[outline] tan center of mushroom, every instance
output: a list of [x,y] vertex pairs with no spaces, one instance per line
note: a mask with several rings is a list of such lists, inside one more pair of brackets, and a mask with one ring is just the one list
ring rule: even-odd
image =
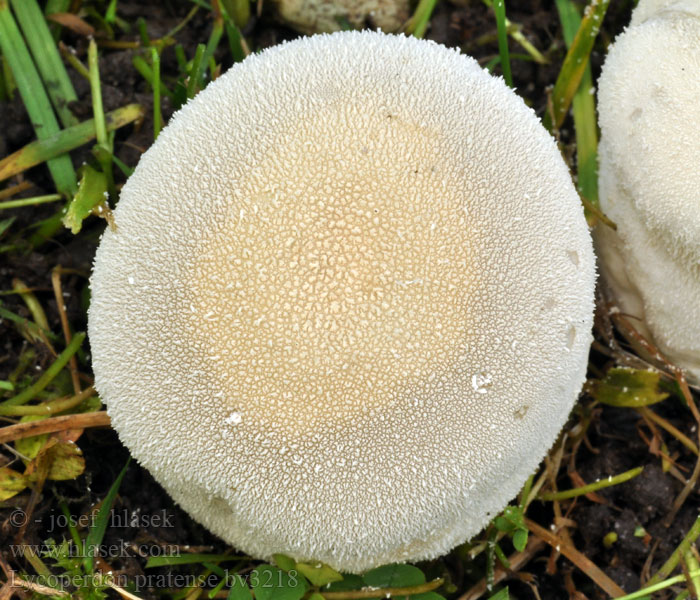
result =
[[[468,292],[475,284],[475,274],[470,273],[467,217],[460,193],[436,194],[435,190],[445,187],[441,136],[422,131],[419,124],[383,110],[367,115],[367,127],[338,134],[348,120],[340,108],[333,118],[326,117],[312,144],[296,131],[284,132],[274,144],[283,144],[293,161],[262,160],[257,171],[267,174],[262,181],[253,172],[249,180],[236,182],[236,195],[225,221],[206,241],[192,280],[197,313],[211,316],[192,325],[203,329],[214,350],[224,400],[245,419],[270,418],[295,434],[330,422],[322,407],[333,397],[333,426],[348,426],[344,419],[425,397],[425,387],[444,377],[457,360],[466,356]],[[416,151],[398,162],[379,150],[381,140]],[[435,164],[425,164],[425,156],[434,157]]]

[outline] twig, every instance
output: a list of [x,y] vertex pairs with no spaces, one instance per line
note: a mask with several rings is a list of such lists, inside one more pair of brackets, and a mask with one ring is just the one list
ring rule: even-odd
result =
[[555,492],[548,492],[540,494],[540,499],[548,501],[569,499],[578,496],[585,495],[589,493],[625,482],[639,475],[643,471],[643,467],[637,467],[617,475],[608,477],[590,484],[567,490]]
[[588,558],[571,545],[563,542],[560,538],[538,524],[525,517],[524,520],[525,524],[529,530],[534,535],[541,539],[563,555],[576,565],[580,570],[594,581],[601,589],[614,598],[618,598],[625,595],[624,590],[619,586]]
[[[518,571],[528,563],[534,556],[540,552],[545,545],[545,542],[539,538],[533,536],[530,540],[525,550],[521,552],[512,554],[508,559],[511,568],[507,570],[500,567],[495,571],[493,583],[498,584],[511,574]],[[456,599],[458,600],[476,600],[482,596],[487,590],[487,583],[486,578],[484,578],[473,586],[463,594]]]
[[636,408],[637,411],[641,416],[658,425],[669,433],[679,441],[684,446],[694,454],[697,455],[699,454],[697,445],[694,443],[667,420],[661,417],[648,407],[645,406]]
[[383,598],[388,597],[413,595],[428,592],[436,589],[444,584],[444,579],[439,578],[432,581],[419,585],[408,587],[382,588],[365,589],[333,592],[323,592],[323,597],[327,600],[359,600],[373,598]]
[[[64,335],[66,345],[70,344],[71,340],[71,332],[66,313],[66,308],[63,299],[61,280],[62,267],[58,264],[52,271],[52,284],[57,305],[57,307]],[[76,356],[72,355],[69,360],[69,368],[73,385],[75,395],[80,394],[81,390],[78,374],[78,366]]]
[[700,535],[700,516],[698,516],[695,522],[679,545],[654,576],[647,581],[643,589],[649,588],[666,579],[676,567],[681,559]]
[[24,438],[49,433],[74,429],[84,429],[90,427],[107,427],[111,426],[111,419],[104,410],[99,412],[85,413],[54,417],[43,420],[16,424],[0,428],[0,443],[5,443]]

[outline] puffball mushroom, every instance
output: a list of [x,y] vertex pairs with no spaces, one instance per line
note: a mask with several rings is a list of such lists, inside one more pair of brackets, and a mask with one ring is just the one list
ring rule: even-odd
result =
[[599,154],[599,182],[601,207],[617,225],[617,233],[604,226],[597,227],[596,242],[602,272],[621,310],[635,317],[633,325],[657,345],[666,356],[700,381],[700,140],[698,129],[700,122],[700,4],[696,1],[642,0],[633,13],[631,26],[617,38],[606,59],[599,83],[599,119],[602,133]]
[[436,557],[476,533],[514,496],[556,438],[583,383],[592,326],[594,267],[591,239],[569,173],[553,141],[520,98],[471,59],[431,42],[370,32],[345,32],[296,40],[251,56],[215,81],[176,114],[125,185],[115,213],[116,231],[106,230],[95,258],[89,325],[96,384],[122,441],[185,510],[219,536],[253,556],[267,558],[278,552],[356,573],[383,563]]

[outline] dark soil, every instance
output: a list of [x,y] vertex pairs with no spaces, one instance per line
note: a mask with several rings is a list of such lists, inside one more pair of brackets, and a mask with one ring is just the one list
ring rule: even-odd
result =
[[[643,465],[644,473],[630,482],[601,491],[595,500],[583,497],[563,507],[571,523],[572,543],[629,593],[671,554],[697,517],[699,501],[697,490],[689,497],[668,528],[663,522],[683,484],[669,472],[662,471],[660,458],[649,451],[650,432],[634,410],[594,406],[591,398],[584,396],[571,422],[572,427],[590,417],[585,443],[575,446],[575,470],[586,484]],[[171,572],[164,569],[144,571],[145,557],[172,549],[223,552],[227,546],[203,529],[177,507],[148,473],[132,462],[123,481],[105,544],[124,549],[104,559],[111,569],[132,579],[149,574]],[[91,262],[104,223],[92,218],[77,238],[65,230],[48,243],[32,251],[0,254],[0,290],[10,290],[16,277],[33,289],[47,312],[51,329],[61,331],[51,284],[51,269],[58,264],[75,270],[62,278],[69,321],[76,330],[85,330],[85,301]],[[73,515],[87,515],[104,496],[129,456],[112,430],[87,430],[79,441],[87,462],[86,474],[71,482],[47,484],[24,534],[23,543],[40,544],[49,537],[60,539],[67,534],[58,502],[65,501]],[[554,1],[543,0],[508,1],[509,19],[521,25],[527,38],[551,60],[549,65],[513,60],[513,74],[517,90],[540,116],[547,106],[547,89],[554,84],[565,51]],[[104,107],[107,112],[134,101],[147,108],[142,125],[120,129],[116,138],[116,155],[131,167],[152,141],[151,92],[148,85],[132,66],[133,50],[102,49],[100,61]],[[480,2],[444,3],[437,5],[427,37],[450,46],[460,46],[484,64],[498,53],[493,14]],[[546,549],[525,566],[522,573],[509,579],[510,592],[517,598],[536,598],[533,585],[544,600],[572,597],[607,598],[593,582],[564,557],[549,562],[550,549]],[[182,20],[192,5],[186,2],[150,3],[124,0],[118,3],[118,16],[133,24],[142,16],[152,37],[159,37]],[[18,94],[12,102],[0,105],[0,156],[13,152],[34,139],[33,132]],[[470,565],[458,553],[424,566],[428,575],[446,575],[454,585],[449,596],[457,597],[483,576],[483,556]],[[0,544],[5,558],[16,570],[32,570],[22,559],[13,558],[9,548],[20,541],[11,516],[15,508],[26,509],[29,498],[27,491],[0,506]],[[613,1],[591,60],[595,81],[605,54],[605,45],[628,23],[632,0]],[[254,50],[297,36],[293,31],[277,24],[265,13],[253,17],[243,33]],[[0,321],[0,379],[5,379],[16,368],[20,354],[27,344],[13,324],[5,320]],[[209,13],[203,9],[175,36],[191,57],[197,44],[207,40],[212,23]],[[694,440],[691,414],[673,397],[662,404],[659,413]],[[53,214],[56,207],[46,205],[13,211],[15,232]],[[669,455],[677,458],[677,468],[687,477],[694,467],[693,456],[670,436],[665,436]],[[54,191],[45,166],[39,166],[23,174],[35,187],[26,194],[33,196]],[[88,82],[75,74],[74,83],[80,99],[73,108],[81,118],[89,118],[91,111]],[[553,518],[551,503],[534,503],[527,515],[548,528]],[[65,29],[60,37],[85,63],[87,40]],[[557,482],[562,489],[581,485],[566,475],[572,471],[573,459],[569,453],[563,459]],[[177,76],[177,65],[172,47],[163,52],[162,72],[166,78]],[[30,316],[19,296],[2,296],[3,307],[23,317]],[[40,373],[54,359],[38,345],[32,366]],[[227,69],[233,62],[223,42],[215,58]],[[598,370],[609,366],[609,357],[594,353],[591,360]],[[76,168],[89,157],[89,146],[72,154]],[[569,122],[560,133],[564,144],[572,144]],[[173,111],[166,98],[162,106],[166,123]],[[602,541],[613,531],[618,540],[610,545]],[[491,33],[493,41],[481,45],[475,41]],[[144,598],[156,593],[145,586],[138,593]],[[522,52],[511,42],[511,52]],[[200,572],[183,568],[178,573]],[[134,34],[120,39],[137,39]]]

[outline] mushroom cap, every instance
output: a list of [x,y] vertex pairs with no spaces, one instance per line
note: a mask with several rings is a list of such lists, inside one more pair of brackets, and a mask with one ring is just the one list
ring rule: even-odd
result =
[[596,242],[602,270],[613,294],[624,311],[642,319],[641,332],[648,335],[670,359],[700,378],[700,201],[700,140],[696,126],[700,121],[700,78],[700,3],[655,1],[640,2],[633,15],[632,26],[617,38],[608,55],[599,82],[599,119],[601,130],[599,181],[601,207],[618,226],[616,233],[600,225],[596,233]]
[[355,573],[385,563],[438,556],[477,532],[513,497],[544,456],[566,420],[584,380],[591,333],[595,273],[591,239],[566,165],[534,113],[499,79],[489,76],[474,60],[431,42],[370,32],[345,32],[293,41],[252,56],[230,69],[176,114],[125,185],[115,215],[116,231],[106,230],[95,258],[89,324],[96,384],[122,441],[185,510],[214,532],[249,554],[267,559],[275,551]]
[[700,17],[700,3],[696,0],[640,0],[631,17],[630,26],[634,26],[639,25],[651,18],[657,18],[666,12],[666,15],[675,13],[676,16],[693,16]]

